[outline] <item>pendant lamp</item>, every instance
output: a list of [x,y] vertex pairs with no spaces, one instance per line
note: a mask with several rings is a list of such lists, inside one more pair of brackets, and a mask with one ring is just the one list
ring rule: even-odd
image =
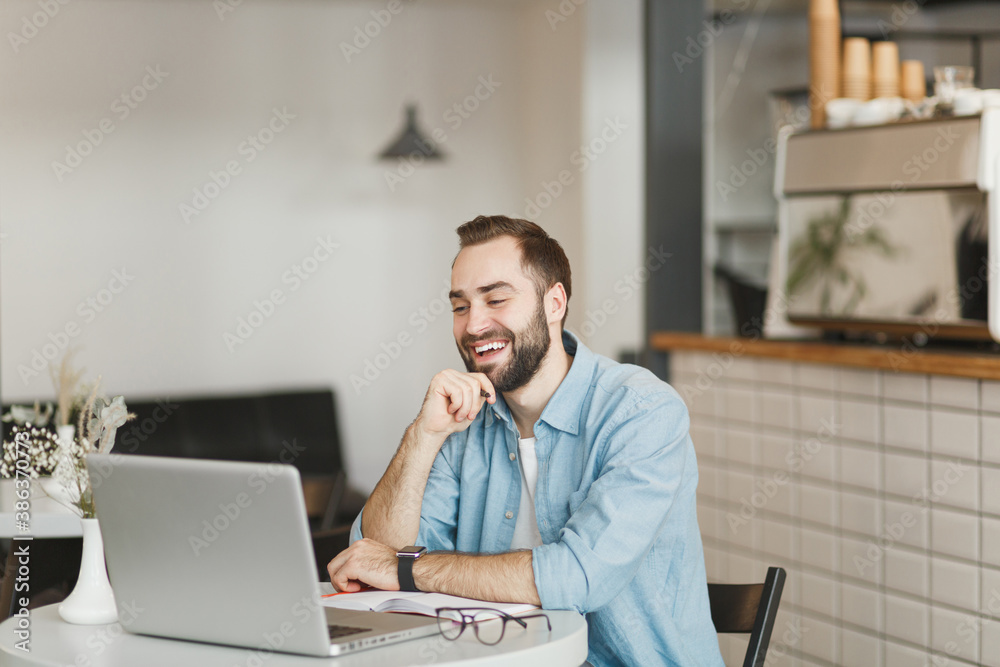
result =
[[381,153],[379,157],[383,159],[407,158],[411,156],[419,155],[428,160],[440,160],[444,158],[443,153],[438,150],[435,142],[424,137],[417,127],[417,109],[415,105],[409,103],[405,108],[405,126],[400,135],[385,149]]

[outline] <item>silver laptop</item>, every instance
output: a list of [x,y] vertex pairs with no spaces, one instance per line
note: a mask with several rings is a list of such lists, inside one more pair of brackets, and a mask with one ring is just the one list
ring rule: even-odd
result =
[[87,460],[105,549],[109,575],[120,610],[120,621],[128,631],[140,634],[316,656],[338,655],[437,633],[435,618],[411,615],[346,611],[322,607],[300,478],[292,465],[243,463],[144,456],[90,455]]

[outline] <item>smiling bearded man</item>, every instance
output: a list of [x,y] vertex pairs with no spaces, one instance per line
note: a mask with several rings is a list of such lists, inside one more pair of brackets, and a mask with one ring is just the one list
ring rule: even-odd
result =
[[[511,392],[527,384],[537,373],[551,343],[543,305],[540,298],[536,315],[529,325],[518,334],[501,327],[478,338],[465,334],[458,348],[467,369],[471,373],[484,373],[499,393]],[[509,359],[505,362],[493,360],[494,356],[499,356],[499,351],[488,350],[485,354],[478,354],[477,346],[500,340],[504,350],[509,348]]]
[[[569,263],[560,245],[534,223],[498,216],[480,217],[458,228],[461,249],[452,266],[453,335],[468,372],[446,369],[433,377],[419,412],[352,529],[352,545],[327,565],[332,584],[340,591],[356,591],[365,583],[381,589],[434,591],[495,602],[527,602],[549,609],[572,609],[588,616],[589,661],[595,665],[669,665],[721,667],[722,661],[709,607],[702,544],[696,516],[697,467],[686,408],[677,393],[647,370],[598,356],[563,327],[572,286]],[[412,544],[433,550],[422,557],[406,557]]]

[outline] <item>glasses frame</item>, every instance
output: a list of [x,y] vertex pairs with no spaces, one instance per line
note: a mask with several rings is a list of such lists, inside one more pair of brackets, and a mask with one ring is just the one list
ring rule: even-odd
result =
[[[500,610],[486,607],[452,608],[445,607],[435,609],[439,631],[446,640],[455,641],[460,638],[467,626],[473,626],[473,630],[477,640],[482,644],[491,646],[499,644],[505,635],[507,623],[513,621],[524,629],[527,629],[526,619],[536,618],[540,617],[545,618],[549,633],[552,631],[551,622],[548,616],[541,612],[532,614],[513,616]],[[478,622],[475,618],[475,613],[486,611],[494,614],[503,621],[500,634],[496,641],[490,642],[483,639],[479,634],[478,623],[485,620],[496,620],[496,618],[482,619]],[[461,618],[461,625],[457,634],[453,638],[446,635],[441,625],[442,621],[455,622],[456,619],[446,616],[442,617],[441,612],[457,612]]]

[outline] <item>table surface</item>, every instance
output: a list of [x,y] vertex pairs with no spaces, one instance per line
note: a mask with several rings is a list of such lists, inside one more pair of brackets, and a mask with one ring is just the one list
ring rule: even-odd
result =
[[542,620],[529,621],[529,629],[521,633],[507,635],[499,645],[490,647],[479,643],[468,630],[456,641],[448,641],[438,635],[362,651],[339,658],[320,658],[274,653],[258,656],[252,650],[135,635],[125,632],[120,624],[81,626],[64,623],[58,615],[56,604],[32,610],[30,617],[30,653],[15,648],[17,618],[9,618],[0,625],[0,663],[6,667],[37,666],[89,665],[93,667],[176,667],[180,665],[197,665],[201,667],[224,667],[262,665],[266,667],[297,667],[312,666],[363,667],[426,664],[533,667],[579,667],[587,657],[587,626],[585,618],[572,611],[547,611],[553,627],[550,635]]

